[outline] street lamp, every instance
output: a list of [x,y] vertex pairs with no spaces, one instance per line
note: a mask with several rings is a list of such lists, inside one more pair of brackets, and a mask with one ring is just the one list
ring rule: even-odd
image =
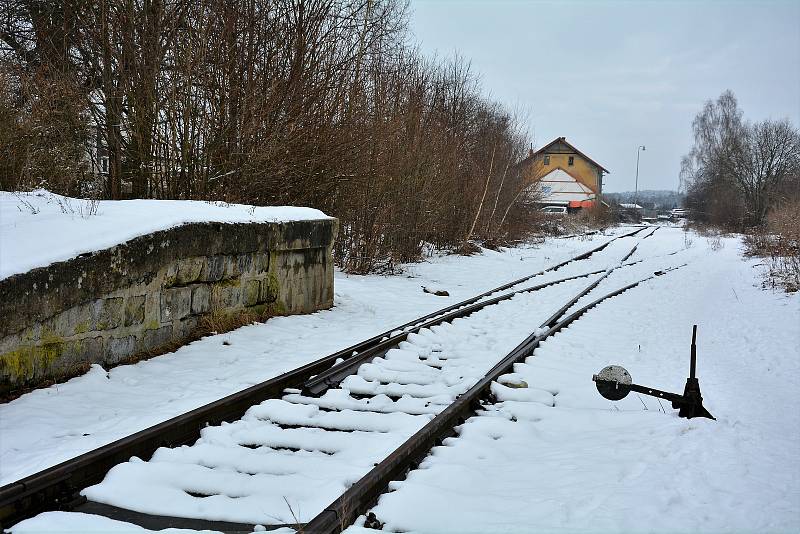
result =
[[645,145],[640,145],[637,149],[637,157],[636,172],[635,193],[634,200],[634,204],[638,204],[638,183],[639,163],[639,159],[641,151],[645,151]]

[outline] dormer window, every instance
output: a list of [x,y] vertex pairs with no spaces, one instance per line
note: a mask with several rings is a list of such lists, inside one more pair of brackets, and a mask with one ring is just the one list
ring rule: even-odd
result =
[[544,165],[549,165],[550,163],[550,157],[549,155],[545,155],[544,158]]
[[568,166],[573,166],[574,164],[574,158],[573,156],[569,156],[568,161]]

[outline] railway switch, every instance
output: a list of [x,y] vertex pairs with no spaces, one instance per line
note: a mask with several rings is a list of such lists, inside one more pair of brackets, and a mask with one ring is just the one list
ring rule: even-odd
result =
[[691,349],[690,374],[687,380],[683,394],[676,394],[632,383],[632,378],[629,372],[621,366],[613,365],[604,368],[592,378],[595,383],[599,393],[605,398],[614,401],[622,400],[632,391],[671,401],[673,409],[679,409],[679,416],[687,418],[702,417],[716,419],[703,407],[699,383],[696,377],[696,341],[697,325],[693,325],[693,329]]

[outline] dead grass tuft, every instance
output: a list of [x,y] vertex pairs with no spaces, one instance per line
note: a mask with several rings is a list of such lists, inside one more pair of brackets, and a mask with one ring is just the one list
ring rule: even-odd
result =
[[781,287],[788,292],[794,292],[800,290],[800,203],[787,203],[772,211],[768,216],[766,224],[754,230],[745,236],[748,254],[753,256],[764,257],[768,268],[763,287]]

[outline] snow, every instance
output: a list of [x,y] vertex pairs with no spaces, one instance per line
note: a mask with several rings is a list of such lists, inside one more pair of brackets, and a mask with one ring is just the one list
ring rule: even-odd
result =
[[[192,533],[221,534],[214,531],[201,531],[170,528],[158,531],[154,531],[133,525],[129,523],[91,514],[58,512],[47,512],[19,523],[9,531],[13,534],[52,534],[56,532],[60,534],[118,534],[148,534],[156,532],[163,534],[188,534]],[[284,534],[295,531],[288,529],[282,529]]]
[[[433,417],[425,408],[441,411],[482,377],[496,363],[497,357],[509,351],[529,334],[528,321],[543,321],[565,297],[586,283],[581,278],[523,294],[460,319],[421,331],[384,355],[360,367],[356,375],[349,376],[327,398],[330,409],[320,408],[319,403],[298,404],[296,393],[281,399],[269,399],[251,408],[239,422],[205,429],[200,440],[193,446],[158,450],[150,462],[133,461],[115,466],[101,483],[82,491],[90,500],[142,512],[246,523],[279,524],[292,522],[295,516],[305,523]],[[376,400],[378,411],[353,410],[348,407],[365,396]],[[390,408],[394,398],[414,406],[414,415]]]
[[[597,270],[614,269],[572,311],[606,293],[670,268],[675,268],[593,308],[564,331],[545,341],[530,358],[492,385],[495,401],[460,427],[458,435],[446,441],[372,508],[387,530],[413,532],[645,531],[796,531],[800,529],[800,412],[793,409],[800,379],[800,296],[760,290],[758,260],[744,258],[738,238],[724,238],[721,250],[698,235],[687,241],[681,228],[663,227],[651,235],[620,239],[589,258],[527,281],[521,288]],[[102,483],[85,491],[92,499],[145,511],[266,524],[308,520],[462,392],[568,299],[602,275],[594,274],[521,295],[449,324],[422,330],[321,397],[312,400],[295,391],[252,407],[241,421],[204,429],[200,440],[192,446],[159,449],[150,462],[132,461],[116,466]],[[0,407],[0,473],[6,482],[160,421],[412,319],[594,247],[610,238],[597,235],[593,240],[553,239],[538,247],[487,251],[472,257],[445,256],[407,267],[406,276],[336,276],[335,309],[307,316],[281,318],[196,342],[171,354],[106,372],[97,366],[86,376],[30,394]],[[601,398],[590,378],[609,363],[626,367],[636,383],[680,393],[687,375],[692,324],[698,324],[698,373],[706,407],[718,420],[680,419],[668,403],[634,393],[616,404]],[[76,519],[76,514],[43,514],[16,527],[39,525],[40,532],[66,521],[108,521],[101,518]],[[449,298],[424,293],[419,285],[446,289]],[[637,251],[620,266],[620,261],[637,242]],[[368,532],[356,525],[349,532]]]
[[[149,534],[153,533],[166,534],[222,534],[217,531],[204,530],[200,531],[183,529],[171,528],[155,531],[136,526],[128,523],[91,514],[59,512],[46,512],[28,520],[18,523],[9,531],[13,534],[116,534]],[[294,534],[296,530],[284,527],[270,530],[270,534]],[[254,525],[253,532],[264,532],[264,527],[259,525]]]
[[84,253],[112,247],[139,236],[189,223],[204,222],[236,223],[259,222],[278,222],[329,219],[324,213],[313,208],[280,206],[272,207],[258,207],[217,202],[166,200],[97,201],[95,207],[88,201],[57,195],[44,190],[38,190],[30,193],[16,193],[0,191],[0,279],[59,261],[63,261]]
[[[689,264],[603,303],[561,333],[545,341],[524,363],[515,365],[511,382],[524,382],[528,387],[511,388],[495,383],[491,389],[497,401],[462,425],[457,436],[437,447],[407,479],[395,483],[372,510],[389,531],[418,532],[498,531],[597,532],[654,531],[753,532],[796,532],[800,527],[800,413],[795,409],[800,363],[800,297],[759,290],[756,260],[743,260],[740,240],[727,238],[719,251],[695,236],[695,246],[685,249],[681,230],[665,228],[643,241],[632,260],[656,254]],[[626,366],[635,383],[681,393],[688,371],[692,324],[698,324],[698,373],[706,407],[718,420],[680,419],[669,403],[634,393],[616,404],[601,398],[590,379],[608,363]],[[595,291],[602,293],[619,284],[604,283]],[[349,534],[368,531],[357,526],[348,530]],[[671,249],[682,249],[678,254],[665,256]]]
[[[137,363],[106,370],[95,364],[86,375],[47,388],[36,390],[0,407],[0,484],[6,484],[225,396],[241,390],[426,314],[458,302],[504,283],[537,272],[609,241],[610,236],[596,235],[590,238],[556,239],[545,244],[497,251],[485,250],[475,256],[437,256],[423,263],[407,265],[403,276],[352,276],[336,271],[334,308],[307,315],[273,318],[263,324],[248,326],[226,334],[210,336],[181,348],[175,352]],[[445,287],[451,296],[440,297],[422,292],[420,284]],[[542,279],[559,279],[581,271],[570,264]],[[631,232],[630,228],[614,229],[610,234]]]

